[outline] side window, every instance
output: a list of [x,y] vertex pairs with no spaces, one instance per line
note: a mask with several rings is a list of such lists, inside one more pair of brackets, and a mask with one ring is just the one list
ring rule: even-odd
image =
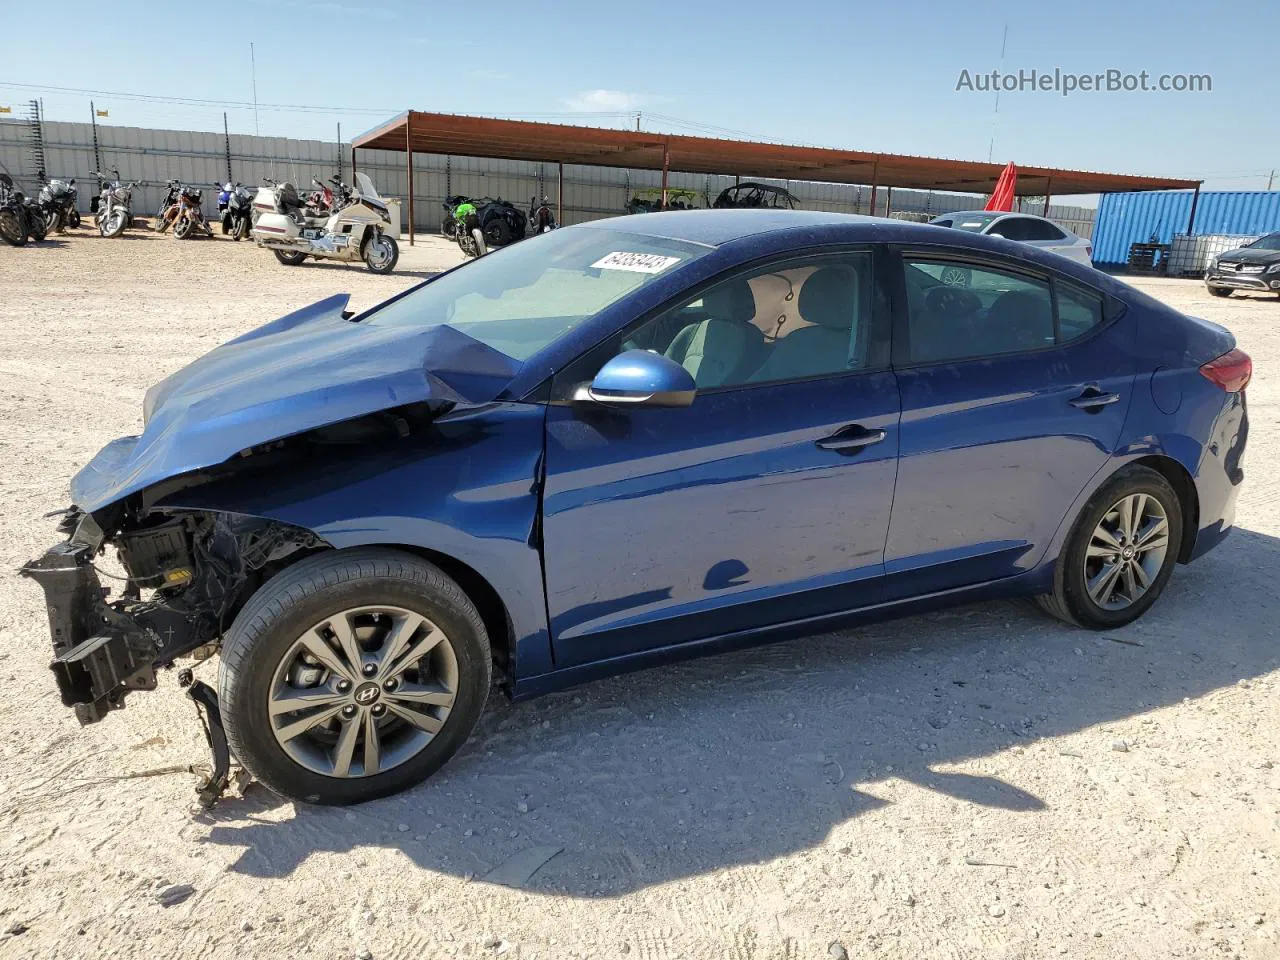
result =
[[933,362],[1023,352],[1055,343],[1053,302],[1049,285],[1044,281],[982,266],[904,258],[908,316],[908,355],[911,362]]
[[987,231],[988,235],[1001,237],[1011,240],[1019,241],[1027,239],[1022,225],[1025,221],[1019,217],[1008,217],[998,221]]
[[1056,286],[1059,326],[1059,343],[1066,343],[1081,337],[1103,322],[1103,304],[1100,296],[1070,284],[1058,282]]
[[700,390],[766,383],[842,373],[868,368],[872,325],[874,282],[871,253],[854,253],[768,267],[721,281],[698,295],[663,312],[627,334],[611,353],[640,348],[662,353],[688,369]]
[[1027,235],[1022,239],[1034,241],[1049,241],[1062,240],[1066,238],[1066,234],[1053,224],[1047,221],[1043,220],[1025,218],[1025,226],[1024,231]]

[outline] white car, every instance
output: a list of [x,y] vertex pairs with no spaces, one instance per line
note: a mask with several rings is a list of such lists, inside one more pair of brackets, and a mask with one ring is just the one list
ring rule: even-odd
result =
[[1054,252],[1088,266],[1092,266],[1091,256],[1092,246],[1090,242],[1048,219],[1038,216],[1020,213],[993,211],[961,211],[943,215],[929,222],[934,225],[956,228],[976,233],[995,236],[1026,243]]

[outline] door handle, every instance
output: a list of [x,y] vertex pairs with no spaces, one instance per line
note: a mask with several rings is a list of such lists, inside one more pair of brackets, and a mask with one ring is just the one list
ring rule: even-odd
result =
[[1095,388],[1090,388],[1079,396],[1067,401],[1071,406],[1090,412],[1095,412],[1108,405],[1114,404],[1121,399],[1118,394],[1101,392]]
[[816,441],[816,446],[821,449],[842,452],[855,452],[873,444],[883,441],[886,436],[886,431],[882,429],[867,429],[856,424],[843,428],[832,435]]

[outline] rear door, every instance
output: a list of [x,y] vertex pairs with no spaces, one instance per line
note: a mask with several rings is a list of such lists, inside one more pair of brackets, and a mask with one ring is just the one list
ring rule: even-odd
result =
[[[888,353],[889,315],[870,249],[829,256],[776,262],[719,281],[617,335],[557,375],[548,412],[543,535],[547,603],[556,666],[579,664],[869,605],[879,599],[897,456],[899,401]],[[689,408],[617,408],[572,399],[610,357],[636,343],[680,359],[699,381],[698,395]],[[695,364],[685,347],[692,341],[706,348]],[[732,346],[733,356],[714,355]]]
[[[885,556],[887,596],[901,597],[1007,577],[1036,566],[1070,505],[1094,474],[1105,465],[1119,439],[1135,379],[1130,359],[1109,338],[1102,295],[1047,271],[1027,271],[1021,263],[904,251],[901,262],[900,310],[896,312],[894,359],[903,405],[898,479]],[[967,283],[959,287],[942,283],[944,271],[962,271]]]

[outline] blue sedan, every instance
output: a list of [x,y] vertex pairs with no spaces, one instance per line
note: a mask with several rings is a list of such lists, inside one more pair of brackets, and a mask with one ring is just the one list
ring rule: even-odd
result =
[[[229,752],[274,792],[310,802],[345,804],[388,794],[425,779],[461,747],[478,719],[494,681],[514,699],[677,658],[985,598],[1027,595],[1058,620],[1094,630],[1127,625],[1156,602],[1176,568],[1218,544],[1231,528],[1247,432],[1245,393],[1252,363],[1223,328],[1181,314],[1105,275],[1019,243],[930,226],[804,211],[673,212],[602,221],[547,233],[436,277],[359,315],[339,295],[279,319],[223,345],[147,391],[142,435],[114,440],[72,480],[73,505],[61,513],[63,540],[23,569],[47,594],[57,685],[82,724],[99,720],[181,658],[221,657],[217,690],[179,674],[207,714],[216,764],[204,797],[222,789]],[[128,577],[114,600],[99,582],[95,559],[111,547]]]

